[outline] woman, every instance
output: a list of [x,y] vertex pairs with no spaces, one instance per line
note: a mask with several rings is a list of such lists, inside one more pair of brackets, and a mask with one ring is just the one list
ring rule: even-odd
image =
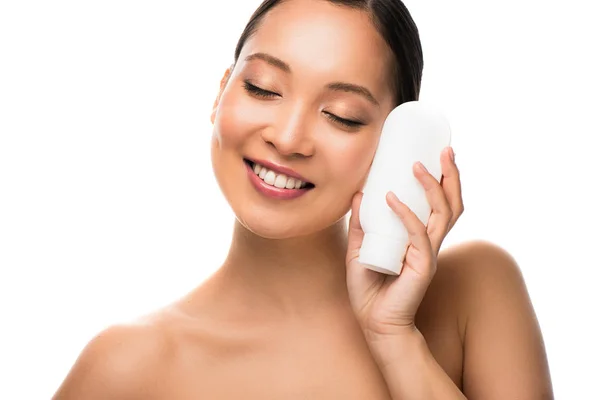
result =
[[[115,325],[100,333],[87,345],[56,394],[55,399],[481,399],[550,399],[552,392],[542,337],[519,269],[509,254],[488,242],[470,242],[439,251],[443,239],[463,211],[459,175],[451,148],[441,154],[443,177],[441,184],[415,164],[414,173],[425,189],[433,211],[426,227],[390,192],[385,199],[410,232],[411,242],[400,277],[387,276],[365,269],[357,260],[363,234],[357,215],[361,198],[360,192],[371,163],[385,117],[398,104],[418,98],[423,62],[417,27],[400,0],[266,0],[253,15],[235,50],[235,64],[225,72],[211,117],[213,123],[212,156],[214,171],[223,193],[237,216],[229,254],[220,269],[193,291],[167,307],[128,325]],[[344,217],[351,208],[349,230]]]

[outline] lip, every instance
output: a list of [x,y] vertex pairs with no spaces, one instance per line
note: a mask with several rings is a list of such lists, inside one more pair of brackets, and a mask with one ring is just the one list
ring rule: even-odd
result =
[[302,176],[293,170],[287,167],[282,166],[266,160],[261,160],[246,158],[246,160],[250,161],[256,164],[259,164],[277,173],[283,174],[289,177],[297,179],[307,183],[312,183]]
[[297,189],[291,189],[279,188],[267,184],[258,176],[254,172],[252,168],[248,163],[244,162],[245,167],[250,181],[257,191],[267,197],[275,199],[284,200],[294,199],[299,197],[305,194],[312,189],[312,187]]

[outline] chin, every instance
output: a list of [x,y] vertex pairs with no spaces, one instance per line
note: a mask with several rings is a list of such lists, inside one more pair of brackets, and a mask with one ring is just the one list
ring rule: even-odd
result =
[[256,208],[248,208],[236,214],[237,221],[246,229],[254,234],[265,239],[286,239],[309,236],[325,230],[338,222],[345,217],[346,213],[326,216],[322,213],[310,210],[291,212],[279,213],[272,210],[263,210],[261,212]]
[[321,229],[317,227],[310,226],[310,222],[305,217],[303,221],[296,218],[291,218],[283,216],[278,217],[274,215],[269,216],[250,211],[249,213],[243,213],[251,215],[236,216],[238,221],[245,229],[262,238],[267,239],[286,239],[308,235]]

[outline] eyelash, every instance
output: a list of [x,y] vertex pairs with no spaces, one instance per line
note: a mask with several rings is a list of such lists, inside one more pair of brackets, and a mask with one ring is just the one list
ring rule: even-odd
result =
[[[269,91],[260,88],[252,84],[247,81],[244,81],[244,87],[246,91],[260,98],[268,99],[273,98],[279,96],[279,94]],[[348,128],[356,128],[365,125],[365,124],[359,121],[350,120],[342,118],[328,112],[325,112],[325,115],[331,120],[336,123],[343,125]]]
[[244,89],[250,93],[262,98],[272,98],[278,96],[280,96],[276,93],[265,90],[253,85],[247,81],[244,81]]
[[333,121],[337,123],[339,123],[349,128],[357,128],[364,125],[365,124],[359,121],[350,120],[341,118],[333,114],[326,112],[325,111],[326,116]]

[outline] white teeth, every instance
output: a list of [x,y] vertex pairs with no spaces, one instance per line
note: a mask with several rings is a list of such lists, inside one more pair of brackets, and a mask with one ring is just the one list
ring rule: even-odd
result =
[[307,183],[300,180],[289,177],[283,174],[278,174],[258,164],[254,164],[252,167],[254,173],[260,177],[264,182],[277,188],[298,189],[306,187]]
[[270,185],[274,185],[275,181],[276,175],[273,171],[268,170],[264,178],[265,183],[266,183]]
[[274,182],[274,186],[280,188],[285,188],[287,181],[288,178],[284,175],[277,175]]

